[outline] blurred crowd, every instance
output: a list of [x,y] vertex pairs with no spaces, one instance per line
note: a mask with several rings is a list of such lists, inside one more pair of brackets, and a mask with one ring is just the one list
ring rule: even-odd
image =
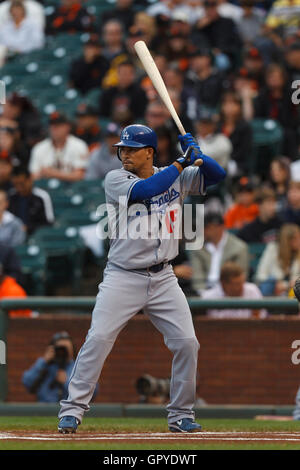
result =
[[[77,90],[83,98],[74,115],[68,116],[59,109],[50,115],[46,124],[30,98],[11,93],[0,111],[0,243],[4,251],[13,250],[16,245],[26,243],[26,237],[42,226],[55,223],[51,198],[35,181],[54,178],[71,184],[82,179],[103,179],[107,172],[121,166],[111,146],[118,140],[122,127],[134,123],[145,123],[158,133],[157,166],[167,166],[178,157],[177,129],[140,64],[133,47],[138,39],[146,42],[163,77],[175,107],[186,130],[195,136],[203,152],[215,159],[227,170],[226,182],[201,200],[205,205],[204,248],[198,251],[185,252],[183,243],[179,256],[173,263],[175,272],[186,294],[214,298],[229,296],[256,298],[266,295],[291,296],[294,281],[300,274],[300,107],[296,97],[300,82],[300,0],[184,0],[147,1],[143,0],[117,0],[98,15],[89,13],[90,0],[63,0],[59,2],[28,0],[5,0],[0,3],[0,63],[5,64],[15,56],[44,48],[49,37],[63,33],[87,32],[87,39],[71,64],[68,73],[69,87]],[[281,129],[281,142],[270,155],[265,152],[255,159],[255,141],[254,122],[263,122]],[[85,96],[92,90],[99,90],[99,99],[92,105],[85,103]],[[261,252],[257,263],[251,263],[251,248],[260,245]],[[265,316],[265,311],[235,311],[239,317],[255,315]],[[5,274],[13,276],[5,262],[0,248],[0,259]],[[212,311],[211,316],[224,316],[224,312]],[[48,5],[53,5],[50,15],[45,13]]]

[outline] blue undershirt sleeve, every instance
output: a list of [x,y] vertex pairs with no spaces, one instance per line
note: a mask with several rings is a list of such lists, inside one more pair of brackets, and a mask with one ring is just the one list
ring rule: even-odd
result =
[[136,202],[145,200],[155,196],[164,192],[170,187],[180,174],[178,170],[175,165],[171,164],[170,166],[146,179],[141,181],[137,182],[132,189],[129,200],[131,202]]
[[217,184],[218,183],[225,178],[226,174],[226,171],[214,160],[210,157],[205,155],[202,155],[204,163],[201,167],[201,171],[205,178],[205,185],[206,187]]

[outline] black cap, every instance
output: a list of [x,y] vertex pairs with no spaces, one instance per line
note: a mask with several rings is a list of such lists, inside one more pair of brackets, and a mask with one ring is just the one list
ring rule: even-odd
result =
[[254,183],[247,178],[249,177],[243,176],[238,181],[236,189],[237,192],[250,192],[254,191],[255,187]]
[[58,111],[52,112],[49,118],[49,124],[61,124],[70,123],[69,120],[66,115]]
[[204,225],[206,226],[210,224],[219,225],[223,225],[224,223],[224,219],[222,214],[218,212],[210,212],[204,215]]

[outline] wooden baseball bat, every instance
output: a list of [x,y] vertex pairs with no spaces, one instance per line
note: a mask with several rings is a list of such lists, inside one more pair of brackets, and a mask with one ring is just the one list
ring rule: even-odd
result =
[[[171,115],[181,135],[185,135],[186,132],[181,122],[173,104],[171,100],[165,84],[161,75],[157,67],[145,42],[143,41],[137,41],[134,45],[134,47],[138,56],[154,86],[161,99],[164,103]],[[194,165],[198,166],[202,165],[203,161],[201,158],[195,161]]]

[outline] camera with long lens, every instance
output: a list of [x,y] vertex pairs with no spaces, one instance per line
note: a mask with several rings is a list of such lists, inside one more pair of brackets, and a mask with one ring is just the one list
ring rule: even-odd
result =
[[140,401],[145,403],[153,400],[153,401],[157,400],[164,401],[169,397],[170,389],[170,378],[156,378],[148,374],[144,374],[144,375],[138,378],[136,382],[136,389],[140,397]]
[[69,357],[68,351],[66,347],[64,346],[56,346],[54,347],[55,351],[54,362],[60,367],[58,368],[64,369],[67,364]]

